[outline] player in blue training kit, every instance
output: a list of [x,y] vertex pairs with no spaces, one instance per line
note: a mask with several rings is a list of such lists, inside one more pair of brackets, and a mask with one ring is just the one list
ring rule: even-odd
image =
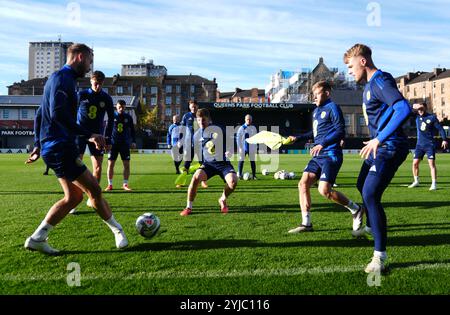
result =
[[174,162],[175,170],[176,170],[176,174],[180,174],[179,166],[180,166],[182,159],[182,153],[183,147],[180,140],[180,129],[179,116],[174,114],[173,119],[173,123],[169,126],[167,135],[166,140],[167,138],[167,144],[169,149],[171,149],[171,156]]
[[[189,107],[190,111],[183,115],[181,122],[180,133],[182,138],[184,151],[184,165],[181,169],[182,172],[187,173],[191,164],[195,154],[193,137],[195,133],[199,127],[196,119],[196,115],[198,108],[198,103],[194,100],[189,100]],[[201,182],[202,187],[207,188],[207,185],[205,181]],[[177,187],[181,187],[178,184]]]
[[341,142],[345,135],[345,123],[341,109],[330,99],[331,87],[326,81],[320,81],[315,84],[312,89],[314,95],[314,99],[317,106],[313,113],[313,130],[308,133],[296,136],[290,136],[290,141],[295,141],[299,139],[309,139],[314,138],[314,146],[310,152],[313,157],[305,168],[301,179],[298,184],[300,205],[302,214],[302,223],[297,227],[289,230],[289,233],[296,233],[313,231],[311,220],[311,202],[310,187],[319,179],[319,184],[318,189],[320,194],[326,198],[345,207],[352,213],[353,219],[353,230],[359,230],[362,224],[362,218],[364,211],[362,207],[350,200],[346,196],[332,188],[343,161]]
[[194,135],[194,146],[199,155],[202,165],[194,174],[188,189],[187,207],[179,214],[182,216],[187,216],[191,214],[199,183],[206,181],[216,175],[218,175],[224,180],[225,184],[222,196],[218,199],[222,214],[228,213],[227,197],[235,190],[238,179],[234,169],[227,157],[228,152],[225,152],[225,135],[220,127],[211,124],[209,111],[206,109],[201,109],[197,111],[197,121],[200,128]]
[[417,140],[412,167],[412,170],[414,178],[414,182],[407,187],[412,188],[419,186],[419,164],[426,153],[431,173],[432,183],[429,190],[436,190],[437,188],[436,184],[437,174],[435,162],[436,144],[434,140],[434,131],[437,130],[442,138],[442,148],[447,150],[448,144],[446,134],[435,115],[427,112],[427,103],[413,104],[413,111],[415,111],[417,132]]
[[113,179],[115,162],[119,154],[119,152],[123,163],[123,183],[122,188],[127,191],[132,191],[128,184],[130,173],[130,147],[136,149],[135,131],[132,117],[128,114],[125,111],[126,104],[124,100],[119,100],[116,105],[116,111],[114,114],[114,125],[111,140],[112,145],[108,159],[108,167],[107,171],[108,179],[108,185],[105,189],[105,191],[113,190]]
[[114,234],[117,248],[127,247],[128,242],[121,226],[114,218],[107,202],[103,199],[101,189],[97,180],[81,161],[75,141],[76,136],[82,136],[95,144],[97,149],[101,150],[105,145],[105,140],[102,135],[96,134],[77,124],[76,119],[77,106],[76,81],[77,77],[83,77],[89,71],[93,56],[92,50],[84,44],[73,44],[67,50],[67,64],[60,70],[51,75],[45,85],[42,101],[35,118],[35,146],[26,163],[34,163],[41,155],[44,161],[55,173],[64,192],[64,198],[55,203],[48,212],[45,218],[36,230],[25,242],[25,248],[39,251],[46,254],[57,254],[58,250],[51,247],[47,242],[49,232],[57,224],[75,207],[83,200],[83,192],[86,192],[97,212]]
[[252,174],[252,179],[256,179],[256,151],[257,145],[247,143],[246,139],[256,134],[257,132],[256,128],[252,124],[252,115],[245,115],[245,122],[238,130],[236,137],[237,146],[239,155],[238,169],[238,173],[239,179],[243,179],[243,168],[244,164],[245,156],[249,156],[251,166]]
[[[78,98],[79,104],[77,118],[77,123],[93,133],[104,135],[106,140],[106,150],[109,150],[114,116],[114,109],[112,99],[102,88],[105,78],[104,72],[98,71],[94,71],[90,78],[91,88],[78,92]],[[91,158],[94,178],[95,177],[100,184],[104,150],[98,150],[93,144],[83,137],[78,136],[76,139],[80,155],[80,159],[83,160],[83,155],[88,145]],[[106,130],[104,132],[104,122],[105,112],[108,117]],[[92,207],[92,202],[88,199],[87,206]],[[75,213],[77,209],[72,209],[70,213]]]
[[361,194],[367,211],[367,218],[366,227],[354,232],[353,236],[360,236],[370,232],[374,238],[374,252],[372,260],[364,270],[368,273],[385,271],[387,234],[387,223],[385,211],[381,203],[382,194],[389,184],[400,166],[406,158],[409,152],[407,138],[403,131],[402,126],[411,114],[411,108],[397,88],[395,80],[391,75],[376,68],[372,60],[372,53],[370,48],[361,44],[356,44],[344,54],[344,62],[348,66],[349,74],[354,76],[356,83],[366,83],[363,96],[363,113],[369,129],[371,140],[366,142],[360,153],[365,160],[361,168],[357,183],[357,187]]

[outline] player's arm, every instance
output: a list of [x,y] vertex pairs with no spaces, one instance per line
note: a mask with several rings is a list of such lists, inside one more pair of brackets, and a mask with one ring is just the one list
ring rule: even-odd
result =
[[398,129],[411,115],[411,108],[408,102],[404,98],[399,91],[393,80],[383,80],[382,82],[376,83],[374,91],[374,96],[380,101],[392,107],[393,112],[383,130],[379,132],[376,138],[364,143],[366,146],[361,149],[360,156],[367,159],[373,151],[375,159],[377,149],[381,143],[382,143]]
[[288,138],[292,144],[293,143],[300,140],[306,140],[313,139],[313,132],[312,130],[305,133],[296,134],[288,137]]
[[174,126],[173,124],[169,127],[168,132],[166,138],[166,143],[169,147],[170,148],[172,144],[172,135],[171,135],[173,128],[174,130],[173,126]]
[[434,116],[434,123],[433,125],[435,129],[437,129],[442,139],[442,143],[441,147],[444,149],[447,149],[448,145],[448,140],[445,131],[442,126],[439,122],[436,116]]
[[34,147],[28,158],[25,163],[27,164],[32,163],[39,159],[40,155],[40,133],[42,117],[42,110],[40,105],[37,111],[34,122],[34,134],[35,132],[34,139]]
[[324,148],[332,144],[337,143],[340,145],[341,140],[345,137],[345,123],[342,112],[338,106],[332,108],[330,115],[331,122],[334,127],[333,131],[328,134],[322,141],[314,146],[310,151],[311,155],[315,156],[319,155],[320,151]]
[[131,146],[134,150],[136,147],[136,138],[134,125],[133,120],[131,116],[129,116],[129,124],[131,139],[132,141]]
[[97,149],[102,149],[105,144],[104,138],[102,135],[94,134],[89,131],[83,127],[77,124],[75,120],[70,113],[69,106],[68,96],[63,87],[58,85],[55,89],[54,94],[50,101],[50,114],[53,121],[62,127],[67,129],[74,134],[82,136],[88,138],[90,142],[95,143]]
[[108,118],[107,123],[107,127],[105,131],[105,136],[106,144],[109,145],[111,144],[111,138],[112,132],[114,125],[114,107],[112,99],[108,94],[106,108]]

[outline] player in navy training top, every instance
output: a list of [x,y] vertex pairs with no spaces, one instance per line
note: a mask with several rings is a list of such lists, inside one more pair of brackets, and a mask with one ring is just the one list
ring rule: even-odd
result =
[[302,214],[302,223],[296,228],[289,230],[289,233],[296,233],[313,231],[311,220],[311,202],[310,187],[319,179],[318,191],[321,195],[328,199],[345,207],[352,213],[353,219],[353,231],[360,229],[362,224],[363,208],[346,197],[346,196],[332,188],[337,176],[343,162],[343,157],[341,143],[345,135],[345,123],[341,109],[330,99],[331,89],[330,84],[325,81],[320,81],[315,84],[312,89],[314,96],[314,100],[317,106],[313,113],[313,128],[311,132],[294,137],[290,137],[292,141],[299,139],[309,139],[314,138],[314,146],[310,152],[313,157],[305,168],[301,179],[298,184],[300,205]]
[[179,214],[182,216],[187,216],[191,214],[193,205],[197,192],[197,188],[200,182],[204,182],[216,175],[219,175],[225,183],[223,193],[218,201],[223,214],[228,213],[227,197],[235,190],[238,179],[235,171],[227,156],[225,140],[225,134],[222,128],[212,124],[208,109],[201,109],[197,111],[196,120],[200,128],[195,133],[193,138],[195,150],[200,154],[199,158],[202,164],[201,166],[194,174],[188,189],[187,207]]
[[[114,107],[112,99],[102,88],[106,76],[100,71],[94,71],[90,78],[91,88],[78,92],[79,105],[77,119],[78,124],[91,131],[91,132],[104,135],[106,140],[106,150],[110,149],[110,140],[112,131],[114,115]],[[90,143],[81,137],[77,137],[77,142],[80,152],[80,157],[82,160],[87,145],[91,156],[93,170],[93,174],[100,183],[101,178],[103,158],[104,151],[98,150]],[[108,118],[107,122],[107,126],[104,131],[104,124],[105,112]]]
[[180,124],[178,115],[173,115],[172,120],[173,118],[173,123],[169,126],[167,135],[166,137],[168,148],[171,149],[171,156],[174,162],[175,170],[176,170],[176,174],[180,174],[179,166],[180,166],[182,159],[183,146],[180,140]]
[[130,173],[130,147],[135,150],[136,146],[135,132],[133,120],[131,116],[125,112],[126,104],[124,100],[119,100],[116,105],[116,112],[114,113],[113,128],[111,140],[112,145],[108,160],[108,167],[107,171],[108,177],[108,185],[104,191],[108,191],[113,189],[113,179],[115,162],[119,154],[119,152],[123,163],[123,183],[122,188],[127,191],[131,191],[128,184]]
[[[180,133],[183,143],[184,153],[183,157],[184,161],[184,165],[180,170],[187,173],[194,157],[195,152],[194,147],[193,139],[194,133],[199,129],[198,123],[196,119],[196,115],[198,108],[198,103],[194,100],[189,100],[189,107],[190,111],[183,115],[181,122]],[[203,188],[207,188],[206,182],[202,181],[201,185]],[[178,188],[182,186],[177,185]]]
[[103,136],[91,132],[76,123],[77,104],[76,85],[76,77],[83,77],[89,71],[93,56],[92,50],[84,44],[73,44],[67,50],[67,64],[60,70],[52,74],[45,85],[42,101],[35,118],[35,146],[26,163],[33,163],[39,158],[41,153],[44,161],[55,173],[64,192],[64,198],[55,203],[48,212],[45,218],[36,230],[25,242],[25,248],[51,255],[57,254],[58,250],[51,247],[47,242],[48,235],[51,229],[63,219],[71,209],[77,206],[83,199],[83,191],[87,193],[96,211],[115,235],[116,248],[122,248],[127,246],[128,242],[121,226],[115,219],[107,202],[103,199],[101,189],[97,180],[81,161],[75,141],[75,136],[82,136],[94,143],[99,150],[105,146],[105,140]]
[[435,115],[427,112],[427,104],[425,103],[413,104],[413,111],[416,118],[417,136],[417,140],[412,167],[412,170],[414,178],[414,182],[407,187],[412,188],[419,186],[419,164],[425,154],[427,155],[429,167],[430,167],[432,182],[431,186],[429,190],[436,190],[437,188],[436,184],[437,176],[435,161],[436,145],[434,138],[434,133],[437,129],[442,139],[442,148],[447,150],[448,144],[446,134]]
[[252,179],[256,179],[256,156],[257,144],[250,144],[245,140],[257,133],[256,127],[252,125],[253,119],[251,115],[245,115],[245,122],[238,130],[236,137],[237,146],[239,155],[238,170],[238,176],[241,180],[243,176],[243,168],[244,164],[245,156],[249,156],[251,166],[252,174]]
[[[79,104],[77,116],[77,123],[81,126],[93,133],[105,135],[106,144],[105,149],[110,150],[110,140],[112,128],[114,110],[111,97],[101,89],[105,79],[104,73],[100,71],[94,71],[90,77],[91,88],[78,92],[78,100]],[[80,159],[83,160],[83,155],[88,145],[91,158],[93,174],[100,184],[102,170],[103,156],[104,151],[96,149],[94,145],[82,136],[77,136],[76,141],[80,155]],[[108,118],[106,132],[104,132],[103,128],[105,113],[107,113]],[[92,208],[92,202],[88,198],[86,205]],[[75,214],[77,210],[73,208],[69,213]]]
[[395,80],[392,75],[376,68],[372,60],[372,53],[370,48],[361,44],[356,44],[344,54],[344,62],[348,66],[349,74],[354,76],[356,83],[366,83],[363,96],[363,113],[369,129],[371,140],[366,142],[360,153],[365,160],[361,168],[357,183],[357,187],[361,194],[367,211],[367,217],[366,226],[352,234],[358,237],[370,232],[374,238],[374,252],[372,260],[365,269],[366,273],[383,272],[385,268],[387,235],[387,222],[385,212],[381,202],[382,194],[391,181],[400,165],[404,162],[409,152],[407,138],[403,131],[402,126],[411,114],[410,106],[398,90]]

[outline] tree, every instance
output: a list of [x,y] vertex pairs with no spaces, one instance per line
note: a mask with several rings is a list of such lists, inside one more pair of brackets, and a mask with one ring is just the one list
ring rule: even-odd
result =
[[160,131],[164,129],[164,126],[161,121],[159,115],[158,110],[158,106],[155,106],[151,111],[144,103],[140,102],[138,114],[138,127],[142,130],[150,129],[152,132],[156,132]]

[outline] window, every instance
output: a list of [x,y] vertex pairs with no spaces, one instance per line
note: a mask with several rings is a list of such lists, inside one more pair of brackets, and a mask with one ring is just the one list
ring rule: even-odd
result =
[[176,103],[177,105],[181,104],[181,97],[180,96],[176,96]]
[[142,98],[142,103],[145,105],[147,105],[147,98],[145,97]]
[[3,109],[3,116],[2,114],[3,118],[4,119],[9,119],[9,109]]
[[147,92],[147,87],[145,86],[143,86],[143,94],[146,94]]
[[444,83],[442,83],[441,86],[441,92],[443,95],[444,91]]
[[166,103],[165,101],[166,105],[171,105],[172,103],[172,98],[173,97],[170,96],[166,97]]
[[351,116],[350,114],[345,114],[344,117],[345,122],[345,126],[350,126]]
[[366,126],[366,122],[364,117],[365,116],[361,115],[359,117],[359,126]]
[[410,87],[408,86],[407,85],[406,90],[409,94],[410,91]]
[[190,89],[191,94],[195,93],[195,85],[192,85],[191,84]]
[[151,97],[150,102],[151,102],[150,105],[157,105],[157,98],[155,97]]
[[116,92],[118,93],[116,94],[123,94],[123,86],[117,86]]
[[176,93],[179,94],[181,93],[181,85],[176,85]]
[[152,86],[151,89],[151,94],[157,94],[157,87],[156,86]]
[[445,106],[445,98],[442,97],[441,100],[441,106]]
[[165,89],[166,93],[172,93],[172,85],[167,85]]
[[26,109],[22,109],[21,111],[21,115],[22,119],[28,119],[28,110]]
[[176,109],[176,115],[180,115],[181,110],[179,106],[177,106]]
[[426,83],[424,82],[422,86],[424,90],[426,87]]
[[417,95],[416,88],[414,88],[414,97],[418,96]]
[[172,115],[172,111],[170,107],[166,107],[165,112],[165,116],[171,116]]

